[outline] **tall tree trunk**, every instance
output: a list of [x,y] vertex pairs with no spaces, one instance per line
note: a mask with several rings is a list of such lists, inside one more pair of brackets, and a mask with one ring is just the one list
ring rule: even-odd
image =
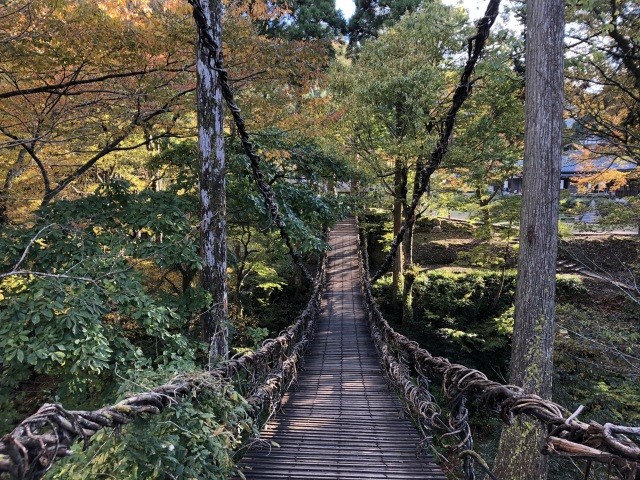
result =
[[[413,265],[413,252],[414,238],[415,222],[417,218],[416,212],[413,212],[413,219],[412,217],[413,224],[408,228],[403,241],[404,255],[404,259],[405,269],[410,269]],[[404,210],[407,211],[407,207],[405,204]]]
[[[413,268],[413,251],[415,223],[417,219],[417,215],[414,209],[411,225],[407,229],[403,243],[403,247],[405,251],[405,270],[404,275],[403,298],[402,300],[403,308],[402,316],[403,324],[409,325],[414,321],[413,298],[413,287],[416,277],[416,273]],[[416,173],[414,178],[413,191],[412,197],[416,195],[420,187],[420,173],[423,167],[423,159],[420,155],[416,161]]]
[[[210,345],[209,358],[210,365],[222,358],[228,358],[228,309],[227,256],[226,191],[223,122],[223,103],[222,94],[218,81],[218,72],[214,69],[213,60],[204,46],[202,39],[198,37],[197,52],[197,68],[198,138],[200,169],[199,173],[201,212],[201,253],[203,262],[202,275],[202,286],[211,296],[210,307],[201,315],[203,339]],[[221,46],[221,28],[222,0],[202,0],[201,4],[214,40]]]
[[0,226],[9,222],[8,205],[10,194],[14,181],[27,170],[30,160],[27,156],[25,150],[21,149],[18,154],[16,161],[6,175],[4,183],[0,192]]
[[476,188],[475,194],[478,205],[480,209],[482,220],[482,224],[481,228],[482,238],[486,240],[492,240],[494,231],[493,224],[489,211],[486,207],[489,205],[490,201],[489,197],[483,197],[481,188]]
[[[398,233],[403,223],[404,219],[403,215],[406,202],[406,188],[407,178],[403,160],[397,159],[395,163],[394,188],[393,221],[393,231],[394,237]],[[392,297],[394,302],[400,301],[403,289],[403,276],[404,260],[403,249],[400,248],[395,258],[393,267],[392,288]]]
[[[522,386],[526,392],[535,393],[545,398],[551,398],[553,329],[555,307],[555,279],[557,252],[557,234],[563,106],[563,56],[564,0],[530,0],[527,5],[526,86],[525,115],[526,113],[524,175],[520,230],[520,244],[514,333],[510,369],[510,383]],[[515,480],[544,480],[547,476],[547,459],[540,454],[540,445],[545,433],[539,422],[520,419],[514,426],[504,428],[494,469],[497,478]]]
[[413,270],[413,240],[414,224],[407,231],[407,232],[403,241],[403,245],[401,249],[404,262],[402,274],[402,322],[404,325],[408,325],[412,323],[414,315],[413,316],[412,297],[413,286],[415,279],[415,273]]

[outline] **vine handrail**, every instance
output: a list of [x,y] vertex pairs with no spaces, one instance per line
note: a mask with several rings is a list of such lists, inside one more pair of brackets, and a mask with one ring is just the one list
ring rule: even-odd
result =
[[[616,469],[621,479],[640,480],[640,444],[628,436],[640,437],[640,427],[621,426],[611,423],[583,422],[576,418],[582,409],[573,414],[557,403],[526,392],[519,386],[501,384],[491,380],[480,371],[452,363],[447,358],[434,356],[413,341],[395,331],[384,318],[372,294],[365,237],[360,235],[359,242],[361,280],[365,306],[373,339],[380,354],[382,364],[388,379],[399,392],[408,411],[417,419],[424,438],[430,444],[434,429],[445,432],[442,436],[445,440],[454,436],[459,439],[455,447],[464,459],[463,468],[467,479],[475,478],[473,466],[472,441],[468,420],[467,404],[470,400],[484,405],[489,411],[498,415],[505,424],[510,425],[515,417],[526,414],[542,422],[548,428],[548,436],[541,453],[546,454],[584,459],[588,461],[607,464]],[[448,420],[442,415],[441,410],[428,388],[431,378],[440,381],[452,414]],[[487,469],[486,464],[481,467]]]
[[[104,428],[118,429],[144,414],[156,415],[190,395],[195,394],[202,388],[207,388],[197,376],[182,374],[169,382],[145,392],[130,396],[115,404],[92,411],[70,411],[58,404],[45,404],[33,415],[24,420],[11,432],[0,438],[0,476],[8,474],[17,479],[39,479],[47,472],[58,458],[71,455],[71,448],[75,442],[81,439],[85,449],[91,437]],[[252,408],[249,414],[255,420],[260,419],[265,411],[267,419],[275,412],[284,393],[295,379],[302,356],[313,336],[316,322],[320,312],[322,295],[325,287],[327,257],[325,253],[316,276],[312,296],[295,323],[274,338],[265,341],[258,350],[228,361],[218,368],[209,372],[212,378],[233,383],[247,399]]]

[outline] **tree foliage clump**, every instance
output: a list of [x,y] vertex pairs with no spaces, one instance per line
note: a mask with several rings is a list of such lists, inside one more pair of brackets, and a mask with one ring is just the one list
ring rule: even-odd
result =
[[[198,364],[206,348],[200,342],[200,314],[210,300],[197,281],[202,262],[198,248],[197,169],[193,144],[180,143],[151,158],[149,164],[165,187],[161,192],[149,187],[140,190],[125,180],[115,180],[100,186],[93,194],[74,200],[59,200],[41,209],[32,224],[8,226],[0,232],[0,251],[5,269],[0,275],[0,320],[0,370],[4,430],[9,428],[14,420],[31,412],[47,398],[58,399],[71,408],[90,408],[112,398],[116,386],[133,364],[138,369],[171,370],[179,363]],[[229,270],[234,348],[255,348],[265,337],[286,327],[304,302],[304,290],[298,285],[259,194],[255,192],[247,160],[232,143],[229,174],[230,210]],[[333,195],[322,195],[328,187],[348,175],[349,170],[339,157],[330,154],[304,137],[292,138],[280,131],[265,132],[259,145],[268,161],[266,177],[276,191],[293,237],[309,262],[326,248],[322,233],[347,207]],[[285,301],[287,296],[301,299],[299,304]]]
[[292,40],[332,40],[344,32],[346,28],[346,21],[340,12],[335,10],[335,0],[295,0],[288,3],[288,14],[282,18],[266,23],[266,32],[273,35],[280,35]]
[[[155,183],[156,171],[140,169],[151,156],[163,150],[171,139],[196,137],[194,99],[195,83],[194,34],[193,19],[187,2],[159,2],[144,0],[136,2],[75,0],[66,2],[43,0],[19,0],[0,6],[0,54],[2,58],[0,90],[0,222],[16,221],[29,215],[38,205],[60,198],[72,199],[92,192],[97,184],[124,177],[133,182]],[[330,57],[326,40],[300,40],[276,38],[261,34],[259,23],[286,15],[282,8],[270,8],[270,2],[234,2],[227,5],[224,21],[224,56],[230,60],[231,83],[247,117],[249,128],[254,131],[275,126],[288,130],[314,128],[318,118],[306,108],[320,104],[324,101],[308,94],[311,89],[318,88]]]
[[637,163],[640,155],[640,5],[637,0],[573,0],[568,3],[568,33],[566,42],[569,48],[567,63],[567,87],[568,111],[585,133],[599,136],[600,142],[592,143],[588,148],[594,156],[609,155]]
[[[414,317],[412,322],[400,327],[408,334],[430,352],[487,372],[503,371],[508,362],[509,341],[513,328],[513,297],[515,289],[515,274],[509,273],[503,277],[499,272],[478,272],[463,274],[455,274],[436,271],[418,275],[415,282],[413,295]],[[387,282],[381,280],[376,285],[377,295],[386,307],[389,296]],[[384,316],[394,319],[393,309],[387,309]]]
[[[388,194],[391,198],[383,203],[392,203],[394,236],[399,231],[412,197],[410,191],[418,191],[418,173],[426,163],[428,153],[443,127],[450,93],[454,88],[455,68],[458,62],[455,56],[468,33],[465,14],[437,1],[427,7],[405,16],[377,39],[366,43],[351,66],[336,66],[331,80],[335,98],[340,99],[344,113],[341,124],[344,129],[345,146],[361,163],[363,169],[367,169],[376,180],[376,187],[368,189],[372,194]],[[411,264],[411,241],[408,237],[404,245],[395,257],[394,270],[394,295],[399,299],[403,290],[403,269]]]
[[[196,365],[182,364],[181,368],[189,369],[193,378],[198,380],[198,387],[191,396],[166,411],[153,421],[142,418],[127,426],[118,434],[102,431],[93,439],[89,448],[83,452],[74,454],[71,461],[63,461],[55,466],[50,478],[58,480],[88,480],[103,476],[112,476],[126,480],[149,479],[166,479],[168,474],[175,478],[203,479],[218,478],[229,478],[237,473],[236,462],[244,442],[258,433],[257,426],[248,414],[251,408],[244,398],[223,381],[213,378],[206,372],[197,372]],[[139,389],[142,384],[151,386],[163,383],[170,372],[166,371],[161,374],[130,372],[136,383],[122,385],[120,394],[128,393],[129,388]]]
[[[414,11],[423,3],[422,0],[355,0],[355,11],[348,24],[347,31],[349,35],[349,50],[356,53],[363,45],[366,40],[377,37],[381,32],[384,27],[389,27],[399,20],[405,14]],[[427,3],[437,3],[435,2],[424,2]]]
[[100,190],[93,196],[73,202],[61,201],[43,211],[43,221],[28,229],[5,228],[0,236],[3,264],[15,267],[0,279],[0,290],[2,297],[0,340],[3,352],[0,362],[2,381],[1,399],[6,415],[2,420],[10,422],[16,407],[23,413],[37,406],[30,403],[43,400],[43,391],[36,395],[29,391],[43,381],[51,389],[44,394],[67,400],[69,406],[99,405],[101,396],[110,392],[117,381],[116,371],[126,365],[155,366],[171,364],[174,358],[194,359],[198,350],[189,338],[190,324],[207,301],[202,292],[191,290],[178,297],[155,285],[160,279],[144,273],[173,268],[179,265],[186,271],[197,271],[200,262],[197,250],[193,246],[195,232],[189,217],[191,208],[184,199],[159,192],[128,193],[122,185],[117,184]]

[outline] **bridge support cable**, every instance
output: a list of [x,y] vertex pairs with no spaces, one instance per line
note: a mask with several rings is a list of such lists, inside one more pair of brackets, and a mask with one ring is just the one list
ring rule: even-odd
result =
[[205,388],[215,388],[215,384],[231,383],[246,399],[251,407],[250,415],[255,421],[264,422],[276,411],[283,394],[295,379],[301,358],[313,337],[317,320],[320,314],[322,296],[326,282],[326,254],[314,281],[314,291],[307,305],[294,324],[274,338],[265,341],[260,349],[224,363],[215,370],[199,375],[184,373],[167,383],[145,392],[133,395],[113,405],[92,411],[71,411],[58,404],[45,404],[33,415],[22,421],[12,432],[0,437],[0,478],[8,476],[22,480],[33,480],[42,478],[58,458],[71,455],[74,444],[81,439],[83,443],[83,448],[87,448],[90,439],[103,428],[117,429],[146,414],[157,415],[173,405]]
[[[383,368],[389,380],[403,399],[406,409],[416,420],[426,441],[430,441],[436,431],[442,432],[440,441],[462,457],[464,478],[470,480],[475,478],[473,459],[482,460],[474,450],[466,405],[472,404],[478,408],[482,407],[498,417],[507,425],[511,425],[515,418],[522,415],[532,416],[544,425],[548,434],[541,453],[575,459],[583,459],[590,463],[598,462],[606,465],[623,480],[640,480],[640,427],[618,425],[611,423],[584,422],[577,419],[580,410],[573,413],[557,403],[526,392],[519,386],[501,384],[488,379],[482,372],[454,363],[443,357],[435,357],[404,336],[394,331],[384,318],[372,295],[365,239],[361,234],[359,245],[360,249],[364,301],[373,339],[380,354]],[[433,381],[440,384],[449,403],[448,409],[453,414],[447,419],[428,388]],[[488,469],[485,461],[477,461],[483,470]],[[492,479],[496,477],[491,473],[487,472]]]
[[477,28],[476,34],[468,39],[468,59],[461,75],[460,80],[454,92],[451,105],[443,122],[436,145],[430,155],[429,160],[421,170],[417,173],[418,177],[411,201],[405,213],[405,220],[394,238],[384,262],[379,269],[371,278],[372,283],[376,281],[389,270],[402,243],[404,236],[412,227],[416,220],[416,211],[423,196],[429,189],[430,179],[432,175],[439,167],[449,149],[450,143],[458,112],[466,100],[472,93],[473,86],[477,79],[471,78],[489,36],[490,30],[494,23],[499,12],[500,0],[490,0],[483,17],[476,22]]
[[250,161],[253,177],[272,221],[278,229],[281,237],[286,245],[290,256],[295,264],[301,271],[305,279],[309,284],[313,284],[313,277],[304,263],[299,253],[295,250],[292,239],[287,230],[286,224],[281,214],[273,191],[270,185],[266,182],[260,165],[261,161],[247,131],[246,125],[240,109],[235,100],[234,94],[229,82],[228,73],[224,66],[222,55],[222,50],[211,33],[211,27],[208,23],[201,4],[200,0],[187,0],[193,8],[193,14],[201,43],[208,53],[210,61],[218,73],[218,82],[221,88],[223,98],[232,116],[245,153]]

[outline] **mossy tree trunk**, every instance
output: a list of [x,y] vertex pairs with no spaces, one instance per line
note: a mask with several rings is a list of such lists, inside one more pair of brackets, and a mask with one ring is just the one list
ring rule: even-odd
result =
[[[408,172],[407,161],[400,155],[395,159],[394,172],[394,184],[393,193],[394,197],[393,216],[393,233],[394,237],[398,234],[404,222],[404,216],[407,205],[407,194]],[[395,256],[393,267],[392,298],[397,305],[402,302],[404,295],[404,271],[406,259],[405,258],[406,252],[402,245],[400,245]],[[401,145],[407,133],[406,105],[401,101],[397,101],[394,106],[395,110],[395,127],[393,130],[393,135],[398,145]]]
[[[528,392],[547,398],[551,397],[552,371],[553,328],[555,308],[555,279],[557,252],[557,235],[561,151],[563,119],[563,61],[564,0],[530,0],[527,5],[526,86],[525,115],[525,150],[520,231],[520,243],[514,332],[510,368],[510,383],[521,386]],[[545,432],[539,423],[522,419],[516,421],[514,426],[505,428],[501,437],[494,472],[498,478],[513,480],[543,480],[547,478],[547,461],[539,452]]]
[[0,191],[0,226],[9,223],[9,203],[11,195],[11,190],[16,179],[22,175],[28,168],[30,159],[26,155],[26,150],[21,149],[18,153],[16,162],[11,167],[7,173],[1,190]]
[[[197,106],[198,140],[200,169],[199,176],[200,188],[201,222],[202,287],[211,295],[210,306],[201,315],[203,339],[209,346],[209,365],[228,357],[228,303],[226,197],[226,172],[224,146],[223,117],[223,101],[217,73],[208,49],[204,46],[202,38],[198,38],[197,49]],[[221,30],[222,2],[218,0],[202,0],[201,4],[212,38],[221,47]]]
[[[414,321],[413,298],[413,286],[415,282],[417,273],[414,268],[413,259],[413,251],[415,223],[417,219],[417,215],[415,211],[413,214],[413,222],[407,230],[403,244],[405,252],[405,266],[402,304],[403,304],[402,318],[405,325],[410,325]],[[415,196],[419,190],[420,182],[420,173],[423,167],[423,159],[420,155],[416,160],[415,175],[413,185],[413,196]]]
[[487,208],[497,194],[497,190],[490,195],[484,194],[481,188],[476,188],[475,193],[476,200],[481,212],[482,222],[481,232],[482,234],[482,238],[486,240],[492,240],[494,233],[494,228],[493,221],[489,209]]
[[[393,209],[393,233],[395,237],[402,226],[404,219],[404,211],[406,203],[407,183],[407,172],[405,162],[400,159],[396,159],[395,163],[393,192],[394,196]],[[404,255],[403,248],[399,248],[395,257],[393,266],[392,289],[392,297],[394,302],[399,302],[402,297],[403,289]]]

